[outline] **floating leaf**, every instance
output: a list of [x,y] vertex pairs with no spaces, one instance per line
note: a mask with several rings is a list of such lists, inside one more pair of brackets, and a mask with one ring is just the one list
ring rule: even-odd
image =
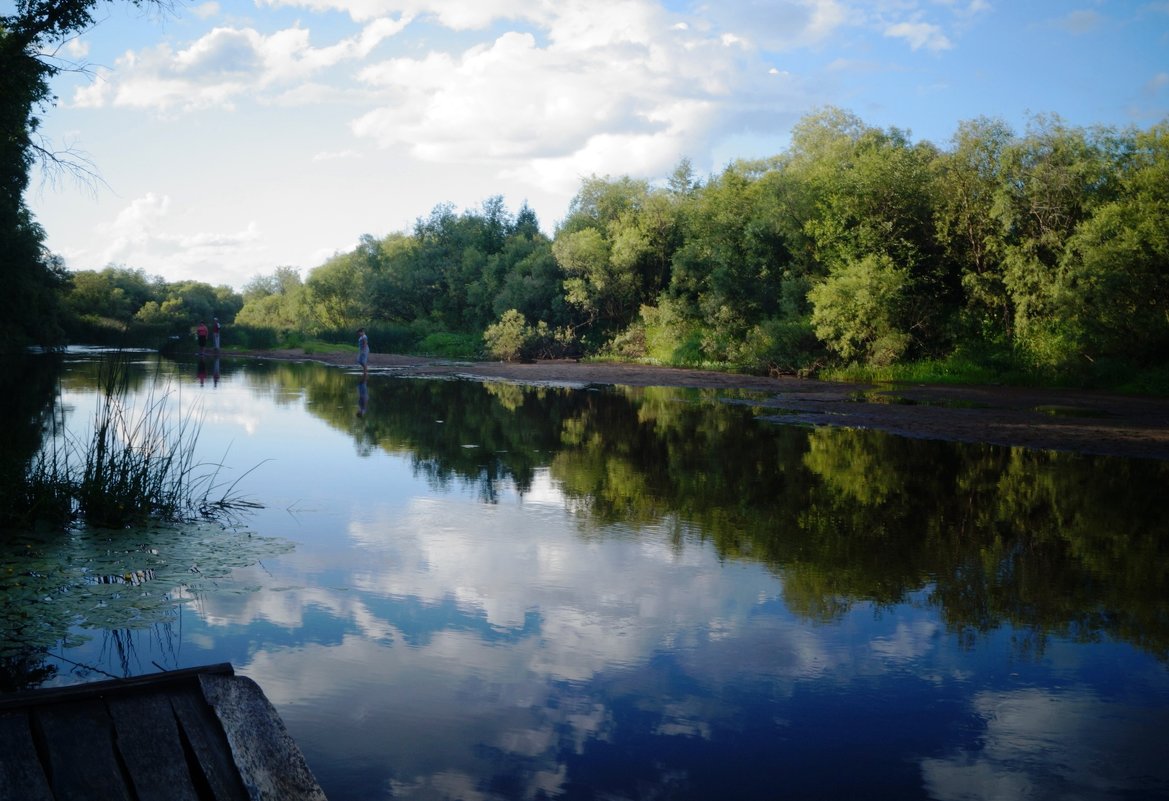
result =
[[252,585],[236,586],[229,581],[234,570],[256,564],[263,559],[293,550],[290,541],[263,537],[209,523],[187,525],[159,526],[133,530],[80,529],[63,534],[16,533],[0,543],[0,597],[6,599],[0,610],[0,658],[47,649],[75,636],[76,629],[135,629],[170,620],[179,605],[216,591],[240,592],[258,589]]

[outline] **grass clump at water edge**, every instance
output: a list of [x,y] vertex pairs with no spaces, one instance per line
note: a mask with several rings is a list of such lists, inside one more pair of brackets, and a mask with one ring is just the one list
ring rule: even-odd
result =
[[197,462],[195,453],[202,422],[201,412],[193,408],[176,416],[170,413],[174,390],[155,381],[138,410],[129,406],[129,362],[124,354],[105,355],[99,367],[99,398],[89,438],[77,441],[64,431],[59,438],[50,432],[49,441],[27,471],[25,487],[26,522],[65,526],[79,520],[96,527],[121,528],[153,521],[179,522],[220,516],[258,505],[235,494],[239,480],[226,485],[218,480],[222,465]]

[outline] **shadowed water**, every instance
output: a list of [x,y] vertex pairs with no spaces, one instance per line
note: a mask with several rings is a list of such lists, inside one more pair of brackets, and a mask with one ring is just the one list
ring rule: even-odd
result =
[[[1164,733],[1169,722],[1169,519],[1163,511],[1169,464],[904,439],[875,432],[776,425],[755,420],[749,396],[667,389],[524,387],[510,384],[410,379],[301,364],[232,360],[175,363],[143,354],[136,363],[136,393],[160,379],[172,388],[176,409],[201,409],[200,452],[263,508],[225,527],[45,535],[11,531],[4,540],[3,676],[6,687],[58,684],[225,661],[258,681],[289,727],[330,799],[1158,798],[1169,797]],[[79,353],[65,358],[55,415],[71,429],[85,426],[95,402],[96,357]],[[48,382],[25,377],[22,419],[44,420]],[[29,440],[16,436],[10,455],[24,458]]]

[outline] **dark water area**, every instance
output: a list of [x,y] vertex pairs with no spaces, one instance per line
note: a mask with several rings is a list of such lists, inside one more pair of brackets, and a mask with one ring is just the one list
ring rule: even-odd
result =
[[[198,446],[217,478],[263,506],[225,524],[121,531],[5,532],[0,536],[0,689],[58,685],[226,661],[265,689],[331,799],[962,799],[1169,799],[1169,516],[1164,512],[1169,463],[907,439],[871,431],[782,425],[757,419],[750,393],[420,379],[303,364],[237,359],[173,361],[141,353],[134,358],[131,397],[165,394],[177,413],[200,415]],[[99,355],[81,352],[6,370],[5,419],[12,421],[0,469],[16,476],[37,451],[47,424],[83,431],[96,404]]]

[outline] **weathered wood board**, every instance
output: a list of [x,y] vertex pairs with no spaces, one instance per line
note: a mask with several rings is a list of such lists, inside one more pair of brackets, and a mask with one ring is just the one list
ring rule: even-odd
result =
[[272,705],[254,681],[235,675],[230,665],[214,666],[0,697],[0,801],[121,801],[325,801],[325,796]]

